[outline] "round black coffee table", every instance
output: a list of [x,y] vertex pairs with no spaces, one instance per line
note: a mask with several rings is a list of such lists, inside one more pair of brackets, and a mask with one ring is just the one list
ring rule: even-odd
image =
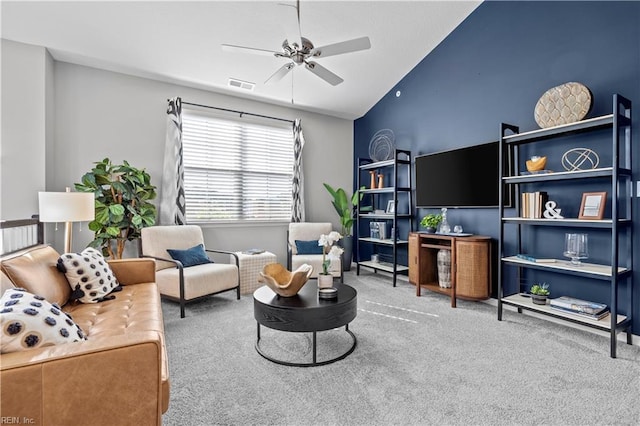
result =
[[[265,285],[254,292],[254,317],[257,322],[257,340],[255,346],[256,351],[264,358],[281,365],[305,367],[325,365],[343,359],[353,352],[357,344],[356,336],[349,330],[349,324],[357,315],[357,293],[355,289],[345,284],[333,284],[338,290],[338,298],[330,300],[318,299],[318,288],[315,280],[307,283],[295,297],[280,297]],[[288,332],[313,332],[312,346],[313,360],[309,363],[298,363],[279,360],[263,352],[260,347],[260,325],[273,329]],[[318,362],[316,355],[316,332],[338,328],[345,325],[345,331],[352,337],[352,345],[343,354],[331,359]]]

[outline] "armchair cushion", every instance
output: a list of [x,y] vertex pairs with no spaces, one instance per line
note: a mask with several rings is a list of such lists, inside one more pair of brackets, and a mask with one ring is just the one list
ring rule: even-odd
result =
[[213,263],[209,258],[205,252],[203,243],[195,246],[185,250],[173,249],[166,249],[172,259],[179,261],[183,264],[183,267],[187,267],[199,265],[209,263]]
[[298,255],[307,254],[322,254],[323,247],[319,245],[318,240],[303,241],[301,240],[295,240],[296,250]]
[[0,299],[0,319],[1,341],[0,352],[6,353],[47,346],[63,343],[76,342],[86,339],[84,333],[76,323],[57,305],[52,304],[40,296],[34,295],[23,289],[7,289]]
[[114,297],[112,296],[104,298],[111,292],[120,290],[119,283],[107,262],[99,251],[89,247],[84,250],[80,253],[66,253],[60,256],[57,262],[57,266],[58,270],[64,273],[72,292],[70,296],[70,300],[78,300],[83,303],[96,303]]
[[[234,264],[214,263],[210,263],[183,269],[185,284],[185,300],[189,300],[206,295],[234,288],[238,286],[238,267]],[[178,284],[180,271],[176,268],[171,269],[165,269],[156,272],[156,281],[161,294],[179,299],[180,293]]]

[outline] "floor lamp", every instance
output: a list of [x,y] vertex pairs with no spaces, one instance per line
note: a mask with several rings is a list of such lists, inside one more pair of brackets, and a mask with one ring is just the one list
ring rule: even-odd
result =
[[44,223],[61,222],[65,222],[65,253],[71,252],[72,248],[72,222],[93,221],[95,217],[95,202],[93,193],[71,192],[69,188],[66,188],[66,192],[39,192],[38,196],[39,200],[39,220]]

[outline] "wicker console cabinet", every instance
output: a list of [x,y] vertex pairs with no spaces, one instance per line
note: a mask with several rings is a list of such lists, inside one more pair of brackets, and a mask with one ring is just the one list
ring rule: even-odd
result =
[[[416,286],[416,295],[420,297],[422,288],[439,293],[449,295],[451,299],[451,306],[456,308],[456,299],[477,300],[484,300],[490,298],[491,268],[491,238],[486,236],[468,236],[460,237],[451,235],[420,233],[410,233],[409,238],[409,281]],[[451,288],[440,287],[438,277],[437,254],[442,249],[451,251]]]

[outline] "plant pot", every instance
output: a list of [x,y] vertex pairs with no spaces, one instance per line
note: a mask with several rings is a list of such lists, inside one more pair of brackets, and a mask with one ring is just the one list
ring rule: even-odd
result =
[[428,233],[434,233],[436,232],[436,228],[434,227],[427,227],[426,229],[425,227],[425,232]]
[[350,271],[351,269],[352,258],[353,248],[353,237],[350,235],[346,235],[337,243],[344,249],[343,256],[343,266],[342,264],[343,271]]
[[326,275],[322,273],[318,274],[318,288],[329,288],[333,287],[333,275],[328,274]]
[[531,298],[533,303],[539,305],[546,305],[547,303],[547,301],[548,295],[541,295],[531,294]]

